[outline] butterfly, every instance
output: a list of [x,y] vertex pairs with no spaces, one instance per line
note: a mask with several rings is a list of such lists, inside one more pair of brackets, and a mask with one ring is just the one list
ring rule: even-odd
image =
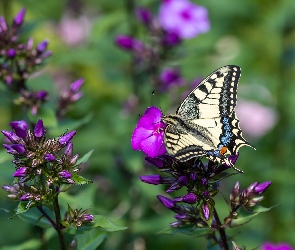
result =
[[164,142],[168,154],[174,156],[177,160],[184,162],[196,157],[204,156],[209,159],[219,163],[224,163],[242,173],[242,171],[234,167],[232,163],[225,155],[237,155],[239,149],[243,146],[249,146],[253,148],[243,137],[235,111],[235,107],[237,102],[237,96],[238,82],[241,75],[241,68],[233,65],[227,65],[216,70],[206,77],[196,88],[192,90],[179,106],[175,115],[167,115],[162,117],[162,121],[166,124],[164,135]]

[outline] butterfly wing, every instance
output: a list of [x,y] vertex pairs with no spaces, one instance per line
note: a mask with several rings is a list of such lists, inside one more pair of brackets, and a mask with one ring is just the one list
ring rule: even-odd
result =
[[238,83],[241,73],[241,69],[237,66],[229,65],[220,68],[214,71],[201,82],[195,89],[191,91],[178,108],[176,114],[180,116],[183,119],[187,120],[196,119],[215,118],[225,116],[229,116],[233,111],[236,105],[237,97],[237,91]]

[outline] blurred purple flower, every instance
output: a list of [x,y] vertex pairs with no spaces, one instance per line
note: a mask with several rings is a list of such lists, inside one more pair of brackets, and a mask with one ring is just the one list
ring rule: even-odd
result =
[[277,121],[277,113],[271,108],[262,105],[256,102],[241,100],[239,100],[236,109],[237,116],[239,117],[241,129],[242,129],[244,133],[248,134],[250,136],[258,138],[266,134],[269,130],[273,128]]
[[155,157],[161,155],[163,155],[166,151],[163,140],[164,138],[164,130],[166,125],[161,121],[162,114],[160,110],[156,107],[152,106],[152,107],[147,108],[145,112],[142,116],[138,122],[136,127],[133,132],[131,140],[132,149],[142,151],[150,157]]
[[168,68],[167,68],[163,70],[160,76],[160,79],[163,84],[163,89],[167,89],[173,85],[181,85],[183,82],[183,78],[180,77],[180,71],[176,69]]
[[40,53],[45,52],[47,48],[48,44],[48,40],[45,40],[41,42],[37,45],[36,50]]
[[262,250],[293,250],[295,249],[288,244],[286,243],[273,244],[269,242],[266,242],[262,244],[261,249]]
[[138,20],[147,25],[151,22],[152,18],[152,16],[149,10],[145,8],[141,7],[138,7],[136,10],[136,15],[138,19]]
[[189,0],[164,0],[160,8],[159,15],[159,20],[164,30],[177,34],[180,38],[185,39],[193,38],[201,33],[208,32],[210,28],[210,24],[207,13],[207,9],[203,7],[190,2]]
[[45,132],[43,124],[43,120],[41,119],[39,119],[35,126],[34,131],[34,135],[39,138],[43,136]]
[[142,42],[136,39],[126,35],[118,35],[115,40],[115,43],[121,48],[127,50],[135,50],[139,51],[142,50],[143,46]]
[[173,32],[167,32],[164,36],[162,41],[163,45],[169,46],[173,47],[172,46],[178,45],[181,41],[181,40],[178,34],[177,34]]
[[22,8],[19,12],[14,18],[13,21],[13,25],[18,26],[19,26],[23,23],[25,14],[26,13],[26,9],[24,8]]
[[14,58],[16,56],[16,52],[14,48],[13,50],[12,48],[7,51],[7,56],[10,58]]

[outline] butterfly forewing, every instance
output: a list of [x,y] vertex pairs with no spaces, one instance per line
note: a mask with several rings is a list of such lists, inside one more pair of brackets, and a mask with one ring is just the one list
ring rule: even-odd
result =
[[198,118],[196,119],[207,118],[216,118],[222,116],[227,116],[232,113],[236,105],[237,95],[237,89],[238,83],[241,73],[241,69],[237,66],[225,66],[218,69],[213,72],[202,81],[185,99],[178,108],[176,114],[177,114],[184,119],[191,119]]
[[240,147],[245,146],[250,146],[247,141],[243,138],[241,130],[239,126],[239,121],[236,116],[234,109],[236,105],[238,81],[241,74],[241,69],[237,66],[225,66],[216,70],[207,77],[186,97],[177,110],[176,115],[163,116],[163,120],[167,125],[165,133],[164,141],[168,154],[173,155],[180,161],[185,161],[198,156],[205,156],[210,159],[221,163],[221,162],[232,165],[225,156],[227,154],[236,155]]

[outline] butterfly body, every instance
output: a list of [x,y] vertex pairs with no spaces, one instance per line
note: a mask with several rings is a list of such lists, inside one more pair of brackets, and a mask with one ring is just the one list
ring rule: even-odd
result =
[[240,147],[245,146],[250,146],[248,142],[243,138],[239,123],[234,110],[237,100],[237,91],[238,83],[241,73],[241,69],[237,66],[228,65],[217,69],[204,79],[184,100],[178,108],[175,115],[171,115],[163,116],[162,120],[166,125],[164,137],[164,141],[168,154],[175,156],[179,161],[186,161],[199,156],[204,156],[214,161],[221,163],[225,163],[234,168],[233,164],[227,159],[226,155],[237,155]]

